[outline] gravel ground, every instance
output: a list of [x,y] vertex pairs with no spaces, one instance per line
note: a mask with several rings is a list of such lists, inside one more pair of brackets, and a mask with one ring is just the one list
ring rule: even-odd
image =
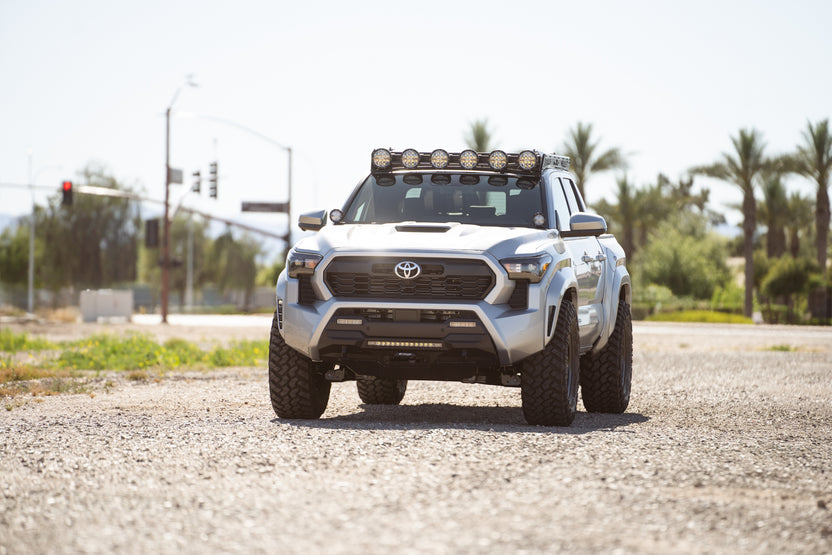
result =
[[[571,428],[541,428],[524,425],[517,389],[447,383],[411,382],[402,407],[362,406],[353,383],[334,384],[328,411],[320,421],[293,422],[276,419],[269,404],[265,369],[244,368],[205,373],[174,373],[157,380],[132,382],[111,374],[110,385],[91,394],[28,398],[0,416],[0,553],[205,553],[416,553],[555,552],[832,553],[832,330],[817,328],[636,324],[633,398],[627,413],[613,416],[579,412]],[[214,338],[215,330],[155,326],[153,333],[203,340]],[[226,329],[217,339],[263,337],[268,330],[261,327]],[[47,326],[46,334],[78,333]]]

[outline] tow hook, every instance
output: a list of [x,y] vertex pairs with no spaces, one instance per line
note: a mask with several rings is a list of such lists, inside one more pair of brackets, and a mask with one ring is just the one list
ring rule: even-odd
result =
[[504,370],[501,374],[501,383],[503,386],[516,387],[521,387],[521,376],[517,373],[513,371],[507,372]]
[[332,382],[343,382],[345,379],[345,373],[344,369],[340,367],[333,368],[326,371],[324,376],[327,381]]

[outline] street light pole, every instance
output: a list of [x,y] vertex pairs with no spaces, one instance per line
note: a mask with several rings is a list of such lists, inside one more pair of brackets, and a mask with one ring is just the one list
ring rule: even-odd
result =
[[195,87],[198,85],[192,80],[192,75],[188,75],[184,84],[177,89],[169,105],[166,110],[165,161],[165,190],[164,213],[162,256],[162,273],[161,296],[162,323],[167,323],[168,309],[169,289],[170,277],[169,273],[170,259],[170,226],[169,213],[171,174],[170,157],[170,123],[172,108],[184,85]]
[[27,311],[30,315],[34,313],[34,281],[35,249],[35,220],[36,216],[35,187],[34,183],[36,178],[45,170],[60,168],[60,166],[50,166],[40,168],[36,174],[33,174],[33,163],[32,149],[28,150],[28,185],[31,195],[31,205],[32,205],[30,222],[29,237],[28,271],[27,304]]
[[292,187],[292,163],[293,151],[291,146],[287,146],[243,124],[224,118],[210,115],[187,112],[179,112],[177,115],[181,116],[198,118],[217,122],[226,125],[232,126],[286,151],[288,158],[288,175],[286,212],[288,220],[287,231],[285,238],[287,245],[287,252],[291,246],[291,230],[292,226],[291,209]]
[[180,89],[178,89],[166,111],[165,162],[165,198],[164,202],[162,270],[161,299],[162,323],[167,323],[169,286],[170,238],[169,239],[170,225],[169,219],[170,173],[170,117],[172,106]]
[[32,201],[32,209],[30,223],[29,252],[28,269],[27,311],[30,315],[34,313],[34,268],[35,234],[35,201],[33,184],[32,165],[32,153],[29,149],[28,156],[28,162],[29,184]]
[[288,177],[286,209],[287,218],[286,247],[287,254],[292,245],[291,239],[292,223],[291,209],[292,189],[292,147],[286,147],[286,149],[288,156]]

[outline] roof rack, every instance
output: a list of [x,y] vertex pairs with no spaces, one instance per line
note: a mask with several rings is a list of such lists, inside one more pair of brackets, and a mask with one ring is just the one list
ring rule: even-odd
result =
[[371,158],[371,173],[376,174],[405,170],[422,170],[487,171],[528,175],[540,175],[544,169],[559,169],[568,171],[570,161],[569,157],[552,154],[546,154],[532,150],[525,150],[518,153],[507,153],[501,150],[494,150],[489,153],[480,153],[470,149],[464,150],[458,153],[450,153],[442,149],[436,149],[431,152],[420,152],[413,149],[407,149],[403,151],[393,151],[392,149],[380,148],[373,150]]

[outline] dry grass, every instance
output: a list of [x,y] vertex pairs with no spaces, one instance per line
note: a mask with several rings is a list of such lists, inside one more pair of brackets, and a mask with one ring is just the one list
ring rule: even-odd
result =
[[66,307],[62,308],[45,310],[39,310],[37,315],[51,322],[70,323],[78,322],[80,318],[80,310],[76,307]]
[[70,393],[85,392],[86,385],[77,380],[78,372],[67,369],[50,369],[40,368],[29,365],[18,365],[10,366],[0,365],[0,398],[17,396],[25,394],[36,396],[54,395],[61,393]]

